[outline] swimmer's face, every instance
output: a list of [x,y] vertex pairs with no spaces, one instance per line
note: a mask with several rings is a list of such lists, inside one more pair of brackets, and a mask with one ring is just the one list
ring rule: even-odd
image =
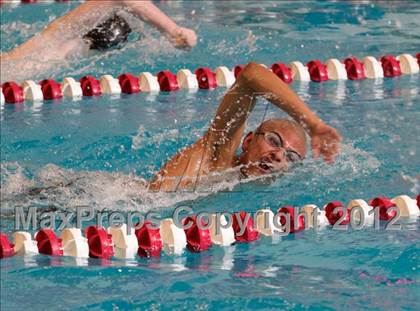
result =
[[245,166],[241,170],[247,175],[257,176],[285,170],[292,164],[302,161],[306,155],[306,137],[303,129],[296,123],[286,120],[269,120],[261,124],[254,132],[250,132],[245,138],[242,145],[243,152],[240,157],[240,163]]

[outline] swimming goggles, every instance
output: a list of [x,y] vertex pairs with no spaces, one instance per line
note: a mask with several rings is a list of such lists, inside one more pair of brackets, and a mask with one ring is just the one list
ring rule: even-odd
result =
[[290,149],[286,149],[284,146],[283,140],[280,135],[274,132],[257,132],[254,134],[259,135],[263,135],[266,142],[272,147],[277,149],[281,149],[281,148],[285,149],[285,154],[287,162],[292,163],[300,162],[304,158],[295,151]]

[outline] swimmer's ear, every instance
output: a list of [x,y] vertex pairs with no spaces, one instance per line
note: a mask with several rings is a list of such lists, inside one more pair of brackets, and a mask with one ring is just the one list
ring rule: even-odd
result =
[[253,133],[252,131],[248,133],[243,140],[242,147],[242,151],[245,152],[248,150],[249,145],[253,138]]

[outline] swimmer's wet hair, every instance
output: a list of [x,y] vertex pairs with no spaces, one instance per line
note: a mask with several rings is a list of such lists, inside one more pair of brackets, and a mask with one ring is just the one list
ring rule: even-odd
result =
[[90,49],[99,50],[105,50],[123,43],[127,42],[128,37],[132,30],[129,25],[125,19],[116,14],[111,17],[102,23],[98,25],[93,29],[83,36],[83,39],[90,44]]

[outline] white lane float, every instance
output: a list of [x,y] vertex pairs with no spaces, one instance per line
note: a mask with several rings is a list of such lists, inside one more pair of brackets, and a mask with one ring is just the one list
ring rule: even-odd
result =
[[383,78],[384,76],[383,69],[381,64],[375,57],[371,56],[366,56],[362,61],[363,65],[364,65],[366,77],[370,79]]
[[68,256],[80,258],[89,258],[89,249],[88,242],[86,238],[82,236],[81,230],[77,228],[68,228],[63,230],[60,237],[62,241],[63,251],[63,256]]
[[159,92],[160,90],[160,86],[158,82],[157,77],[152,75],[150,72],[144,72],[139,75],[140,90],[143,92]]
[[172,219],[168,218],[161,221],[160,228],[160,233],[163,244],[163,248],[166,253],[179,255],[183,253],[186,247],[187,243],[186,236],[184,230],[175,225]]
[[300,81],[308,82],[311,81],[310,75],[307,67],[302,64],[301,62],[297,61],[293,61],[287,66],[291,69],[292,73],[292,76],[293,80]]
[[345,68],[345,65],[337,59],[333,58],[334,59],[328,59],[326,63],[328,74],[329,79],[334,80],[347,80],[347,72]]
[[[362,225],[373,225],[374,223],[374,213],[370,213],[373,208],[372,206],[371,206],[365,201],[361,199],[353,199],[355,200],[351,200],[347,206],[347,208],[356,221],[361,221],[362,219],[364,220]],[[351,210],[355,208],[359,209],[357,210],[359,211],[353,211]],[[363,216],[360,214],[363,213]]]
[[80,82],[76,81],[73,77],[67,77],[63,79],[62,86],[62,91],[64,96],[70,98],[77,99],[82,97],[83,93]]
[[16,7],[17,6],[23,2],[22,0],[9,0],[4,2],[6,3],[12,7]]
[[228,227],[228,221],[224,215],[213,214],[210,228],[211,240],[213,244],[223,246],[227,246],[233,244],[235,241],[235,235],[232,226],[232,222]]
[[120,85],[119,80],[110,75],[102,75],[99,81],[101,89],[104,94],[121,94],[122,90]]
[[180,88],[192,91],[198,90],[199,86],[198,85],[197,76],[187,69],[182,69],[177,72],[176,77]]
[[281,232],[280,229],[275,227],[274,222],[274,213],[269,209],[262,209],[257,211],[256,219],[256,223],[257,229],[259,233],[265,236],[272,236],[276,233]]
[[13,233],[14,249],[14,253],[19,256],[34,255],[39,253],[38,251],[37,242],[33,240],[31,234],[28,232],[18,231]]
[[413,55],[407,54],[402,54],[398,56],[397,55],[397,59],[400,63],[401,72],[404,74],[412,74],[419,73],[419,65],[417,59],[412,56]]
[[393,203],[398,207],[400,211],[400,215],[403,217],[407,217],[418,216],[420,215],[420,211],[418,206],[417,205],[417,201],[413,199],[406,195],[401,195],[396,197],[395,197],[390,201]]
[[138,241],[133,228],[130,228],[129,233],[127,233],[127,224],[123,224],[118,227],[112,226],[108,228],[108,233],[111,234],[114,248],[115,257],[122,259],[132,259],[135,257],[138,250]]
[[27,80],[22,83],[23,92],[25,100],[30,101],[42,101],[44,100],[44,96],[40,85],[31,80]]
[[[307,215],[306,219],[308,220],[308,227],[311,228],[319,228],[328,226],[330,224],[326,216],[326,214],[325,210],[320,210],[318,206],[314,204],[306,204],[308,205],[304,205],[301,209],[301,211]],[[316,225],[314,225],[315,214],[316,212]]]
[[5,99],[1,86],[0,89],[0,104],[3,108],[3,106],[5,103]]
[[230,87],[234,84],[236,80],[234,75],[232,71],[230,70],[225,66],[218,66],[215,71],[217,84],[219,86],[225,87],[229,88]]

